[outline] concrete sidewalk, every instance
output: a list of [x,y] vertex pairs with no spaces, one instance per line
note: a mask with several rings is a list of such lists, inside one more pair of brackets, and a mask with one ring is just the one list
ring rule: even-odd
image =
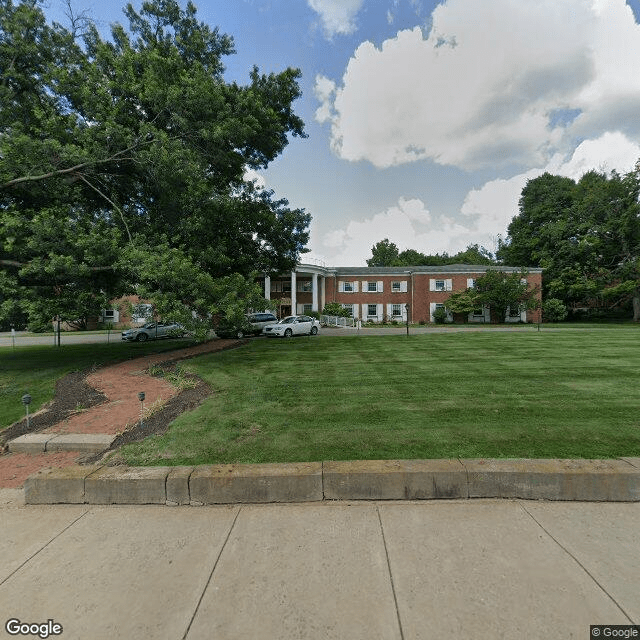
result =
[[640,624],[640,503],[596,503],[505,500],[345,502],[190,507],[144,506],[24,506],[20,490],[1,490],[0,495],[0,637],[13,637],[5,629],[6,620],[62,625],[63,640],[139,638],[176,640],[317,639],[372,640],[458,638],[472,639],[523,638],[589,638],[589,624]]

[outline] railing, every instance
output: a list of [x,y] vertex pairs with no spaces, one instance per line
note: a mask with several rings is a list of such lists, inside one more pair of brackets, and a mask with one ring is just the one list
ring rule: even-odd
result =
[[321,315],[320,320],[323,325],[331,327],[332,326],[336,327],[351,328],[357,328],[357,319],[351,318],[342,317],[325,315]]

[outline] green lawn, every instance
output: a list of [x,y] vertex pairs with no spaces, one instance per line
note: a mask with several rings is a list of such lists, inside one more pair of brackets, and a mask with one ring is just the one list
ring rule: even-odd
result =
[[54,393],[56,380],[68,373],[147,354],[189,346],[190,343],[171,341],[148,342],[143,344],[115,342],[111,343],[64,345],[57,347],[52,345],[42,346],[21,346],[15,350],[10,347],[0,347],[0,431],[26,415],[21,401],[22,396],[28,392],[32,397],[31,412],[35,412],[45,403],[52,399]]
[[606,329],[599,327],[544,332],[430,334],[409,336],[296,338],[286,341],[258,340],[236,350],[207,355],[184,363],[184,368],[200,375],[216,389],[214,395],[196,410],[177,419],[166,434],[122,449],[126,462],[136,465],[306,461],[349,459],[403,459],[468,457],[599,457],[640,456],[640,327]]

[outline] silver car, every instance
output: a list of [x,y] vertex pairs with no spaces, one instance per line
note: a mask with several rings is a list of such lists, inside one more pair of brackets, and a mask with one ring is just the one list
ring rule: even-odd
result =
[[161,323],[152,322],[146,324],[141,327],[131,329],[123,331],[120,338],[125,341],[135,341],[142,342],[156,339],[181,337],[186,334],[183,326],[177,323]]
[[318,320],[308,316],[301,315],[297,316],[289,316],[284,318],[279,323],[266,326],[263,330],[263,335],[270,337],[283,337],[288,338],[293,336],[302,334],[307,335],[316,335],[319,330],[320,324]]

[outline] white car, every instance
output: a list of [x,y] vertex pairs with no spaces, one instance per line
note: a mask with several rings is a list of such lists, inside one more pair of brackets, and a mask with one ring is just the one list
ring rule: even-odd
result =
[[318,320],[308,316],[301,315],[297,316],[290,316],[286,317],[276,324],[267,325],[263,330],[263,335],[270,337],[291,337],[298,334],[311,335],[316,335],[319,330],[320,324]]

